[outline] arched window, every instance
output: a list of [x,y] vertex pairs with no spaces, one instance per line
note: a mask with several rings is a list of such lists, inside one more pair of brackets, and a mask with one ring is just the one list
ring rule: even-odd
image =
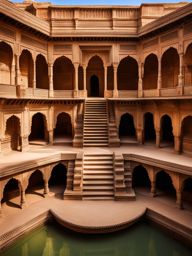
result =
[[21,82],[25,87],[26,88],[31,87],[32,89],[33,85],[33,72],[34,74],[33,65],[33,61],[31,53],[27,50],[23,50],[20,56],[19,61],[20,66]]
[[157,88],[158,70],[158,59],[156,55],[155,54],[151,54],[146,57],[144,65],[144,71],[143,84],[143,88],[144,90],[155,89]]
[[0,84],[11,84],[11,68],[12,64],[13,56],[12,48],[7,44],[3,42],[0,42]]

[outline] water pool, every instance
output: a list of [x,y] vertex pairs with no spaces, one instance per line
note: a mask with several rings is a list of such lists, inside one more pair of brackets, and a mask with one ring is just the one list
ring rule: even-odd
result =
[[98,256],[143,256],[192,256],[192,249],[171,238],[168,234],[146,223],[139,223],[126,230],[110,234],[90,235],[81,234],[69,231],[52,224],[40,228],[28,234],[24,237],[20,239],[13,245],[0,255],[5,256]]

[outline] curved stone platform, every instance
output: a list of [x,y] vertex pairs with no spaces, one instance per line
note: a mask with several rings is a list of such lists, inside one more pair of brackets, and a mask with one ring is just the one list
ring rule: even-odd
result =
[[51,212],[57,222],[64,226],[77,232],[86,233],[104,233],[113,232],[127,227],[131,225],[140,219],[144,215],[146,211],[146,207],[137,203],[138,202],[133,202],[130,204],[126,202],[102,201],[97,202],[91,201],[78,201],[74,203],[70,202],[65,202],[65,208],[52,209]]

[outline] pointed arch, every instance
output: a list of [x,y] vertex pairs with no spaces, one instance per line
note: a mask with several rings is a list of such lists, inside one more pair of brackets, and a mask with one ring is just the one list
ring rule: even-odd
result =
[[65,56],[61,56],[55,60],[53,67],[53,86],[54,90],[73,90],[74,88],[74,66],[71,60]]
[[23,50],[20,56],[19,61],[20,71],[21,81],[22,85],[26,88],[31,87],[32,89],[33,85],[34,68],[32,55],[27,49]]
[[179,55],[176,49],[172,47],[171,47],[163,53],[161,61],[162,82],[162,88],[175,88],[178,84],[179,66]]
[[144,66],[144,71],[143,84],[143,88],[144,90],[155,89],[157,88],[158,72],[158,59],[156,55],[152,53],[153,54],[148,55],[145,59]]
[[49,85],[48,72],[48,65],[45,58],[42,54],[38,54],[36,58],[36,88],[45,89],[49,89]]
[[9,145],[8,146],[10,150],[19,151],[21,150],[21,129],[20,122],[19,118],[14,115],[13,115],[7,119],[6,124],[5,134],[6,140],[8,140]]
[[88,96],[91,97],[103,97],[104,95],[104,64],[102,58],[97,55],[94,56],[89,59],[89,60],[87,68],[87,73],[86,71],[87,77],[87,86]]
[[30,143],[37,144],[41,143],[42,142],[48,142],[48,136],[47,123],[45,115],[41,114],[43,113],[38,112],[32,116],[31,131],[30,136],[29,134],[29,139]]
[[11,84],[11,72],[13,57],[13,53],[12,49],[10,45],[4,42],[0,42],[0,84]]
[[118,88],[118,90],[137,90],[138,88],[138,64],[136,60],[132,57],[128,56],[120,61],[117,72]]

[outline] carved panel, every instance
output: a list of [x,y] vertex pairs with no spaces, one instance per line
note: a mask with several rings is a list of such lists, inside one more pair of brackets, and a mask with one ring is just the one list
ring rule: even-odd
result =
[[53,19],[73,19],[73,10],[71,9],[52,9],[51,16]]
[[138,9],[134,9],[128,8],[130,9],[120,9],[116,10],[116,17],[119,18],[135,19],[138,17],[139,11]]
[[112,17],[112,13],[111,10],[105,9],[99,9],[95,8],[93,9],[81,9],[79,14],[79,18],[82,19],[109,19]]
[[160,40],[161,38],[161,42],[164,42],[168,40],[176,39],[178,36],[178,32],[176,31],[172,31],[174,32],[171,32],[165,35],[161,36]]
[[184,35],[186,35],[190,33],[192,33],[192,23],[188,23],[190,24],[185,25],[184,30]]
[[58,53],[63,52],[61,53],[66,52],[71,52],[72,50],[72,45],[64,45],[58,44],[60,45],[54,45],[54,52],[56,53],[60,52]]
[[47,44],[43,42],[41,42],[37,40],[26,35],[22,35],[21,37],[21,41],[26,44],[36,47],[46,50],[47,46]]
[[137,47],[136,45],[120,45],[120,51],[133,51],[134,50],[135,51]]
[[158,38],[154,38],[156,39],[153,39],[143,44],[143,49],[146,48],[153,46],[157,44],[158,44]]
[[7,37],[15,38],[15,32],[8,28],[1,25],[0,26],[0,34],[4,36],[9,36]]

